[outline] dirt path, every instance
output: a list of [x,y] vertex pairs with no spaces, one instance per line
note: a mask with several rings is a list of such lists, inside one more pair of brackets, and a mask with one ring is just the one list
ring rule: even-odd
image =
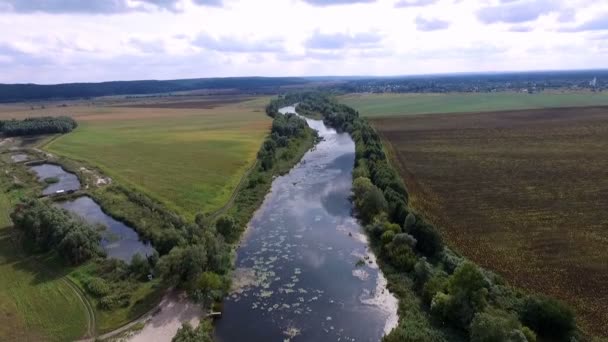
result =
[[96,335],[96,318],[94,309],[92,305],[80,288],[70,279],[67,276],[62,279],[66,285],[72,289],[72,290],[77,296],[85,308],[87,312],[87,332],[86,337],[92,337]]
[[[201,306],[190,301],[185,294],[178,294],[172,292],[165,296],[159,305],[154,309],[140,318],[114,331],[97,337],[100,340],[115,338],[120,341],[139,342],[157,341],[160,342],[169,342],[174,336],[183,323],[188,322],[193,326],[197,326],[204,311]],[[141,323],[145,323],[144,328],[134,333],[129,334],[128,331],[136,325]],[[120,336],[125,333],[126,336]]]
[[257,158],[253,165],[244,173],[239,182],[228,201],[220,208],[214,212],[209,216],[210,221],[214,221],[216,219],[220,216],[226,213],[232,206],[236,197],[242,188],[245,184],[245,182],[250,174],[252,170],[254,170],[258,163]]

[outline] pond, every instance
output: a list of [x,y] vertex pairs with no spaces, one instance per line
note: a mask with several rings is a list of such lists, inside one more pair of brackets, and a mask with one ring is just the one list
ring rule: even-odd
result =
[[44,182],[45,179],[50,178],[55,178],[58,180],[56,183],[50,184],[42,191],[43,195],[50,195],[62,190],[66,192],[80,189],[80,183],[77,176],[74,174],[66,171],[60,166],[53,164],[47,163],[29,167],[29,169],[36,173],[40,182]]
[[[340,134],[324,125],[322,121],[307,119],[309,126],[318,131],[323,140],[303,157],[302,161],[285,176],[277,177],[273,182],[271,191],[251,221],[241,246],[237,252],[237,267],[234,277],[232,294],[225,300],[222,318],[216,321],[215,337],[221,342],[246,341],[377,341],[397,324],[397,300],[386,288],[386,280],[378,268],[370,251],[361,227],[353,216],[350,200],[355,144],[348,134]],[[295,112],[293,107],[282,108],[282,113]]]
[[138,253],[143,256],[147,256],[153,254],[153,248],[149,243],[145,243],[140,240],[136,231],[132,228],[104,213],[99,205],[92,199],[86,196],[82,196],[74,200],[58,202],[59,206],[81,217],[87,222],[91,224],[101,224],[106,228],[102,232],[102,246],[106,252],[109,258],[114,258],[122,260],[129,263],[134,255]]

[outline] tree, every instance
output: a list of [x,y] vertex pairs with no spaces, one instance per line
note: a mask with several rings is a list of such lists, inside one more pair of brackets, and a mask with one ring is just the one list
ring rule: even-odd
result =
[[173,337],[172,342],[213,342],[211,335],[212,328],[210,322],[206,320],[200,322],[199,326],[197,328],[193,328],[188,322],[184,323],[181,328],[179,328],[175,336]]
[[[513,342],[527,342],[526,338],[520,330],[521,326],[517,319],[503,312],[485,312],[476,314],[471,324],[470,333],[470,342],[497,342],[502,341]],[[521,339],[523,336],[523,341]]]
[[560,302],[553,299],[539,296],[531,296],[525,302],[521,316],[522,322],[534,330],[540,337],[545,337],[559,341],[569,341],[576,328],[575,319],[574,314],[570,308]]
[[176,247],[168,254],[160,258],[157,267],[159,272],[164,280],[170,282],[188,287],[192,286],[194,281],[208,268],[207,259],[207,254],[204,246],[200,244],[183,247]]
[[215,225],[217,232],[223,236],[229,242],[233,241],[238,238],[239,233],[237,225],[233,217],[227,215],[223,215],[217,219]]
[[457,268],[454,274],[449,277],[447,285],[447,293],[440,292],[436,293],[432,300],[431,307],[433,313],[454,326],[463,329],[468,328],[475,314],[482,311],[487,305],[487,299],[489,284],[477,266],[470,263],[465,263]]
[[57,208],[42,200],[37,199],[19,203],[11,214],[11,218],[16,228],[22,231],[30,243],[39,251],[45,252],[54,249],[68,262],[72,264],[79,264],[94,257],[104,255],[100,245],[101,237],[96,228],[83,221],[71,216],[67,211]]
[[378,187],[372,185],[371,189],[365,192],[358,202],[356,200],[358,212],[361,218],[365,222],[369,222],[377,215],[387,210],[387,204],[382,192]]
[[136,253],[132,258],[129,268],[130,272],[138,279],[146,279],[151,270],[151,267],[147,258],[138,253]]
[[443,249],[443,242],[441,236],[434,226],[427,224],[423,222],[417,222],[408,232],[418,241],[416,246],[419,251],[426,256],[433,257],[440,253]]

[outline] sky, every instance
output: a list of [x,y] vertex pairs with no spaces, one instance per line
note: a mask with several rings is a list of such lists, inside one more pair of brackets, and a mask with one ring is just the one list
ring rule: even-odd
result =
[[45,84],[118,80],[248,76],[404,75],[464,72],[548,70],[608,68],[608,1],[604,0],[0,0],[0,83],[38,83]]

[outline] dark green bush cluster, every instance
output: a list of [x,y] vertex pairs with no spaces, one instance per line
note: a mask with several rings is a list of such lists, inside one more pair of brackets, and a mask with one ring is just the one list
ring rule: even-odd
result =
[[87,293],[96,298],[98,306],[100,309],[109,311],[120,308],[128,307],[131,303],[131,299],[132,295],[139,285],[139,281],[148,281],[147,275],[154,274],[154,269],[158,260],[158,255],[155,253],[147,257],[136,254],[133,258],[130,264],[118,259],[101,259],[96,262],[92,263],[77,271],[74,276],[83,286]]
[[70,264],[80,264],[96,256],[104,255],[100,245],[101,237],[96,227],[90,225],[81,220],[76,219],[64,210],[57,208],[42,200],[35,199],[20,203],[10,215],[15,227],[23,232],[28,243],[34,246],[36,250],[43,252],[55,250]]
[[44,117],[27,118],[23,120],[16,120],[0,121],[0,132],[7,136],[18,136],[44,134],[59,133],[66,133],[70,132],[77,127],[77,122],[72,118],[65,116],[52,117],[48,116]]
[[[307,133],[307,129],[308,127],[305,120],[294,114],[288,114],[284,115],[279,115],[274,117],[270,136],[266,139],[258,153],[258,159],[260,167],[263,171],[271,170],[274,166],[276,161],[278,148],[284,148],[288,147],[292,141],[303,138]],[[290,151],[289,147],[286,151]]]
[[[299,106],[307,110],[322,113],[325,123],[339,130],[350,133],[356,145],[355,167],[353,171],[353,201],[357,214],[365,227],[382,262],[391,266],[385,269],[389,277],[403,276],[413,280],[411,285],[391,284],[394,290],[407,285],[420,297],[423,307],[440,323],[436,326],[437,332],[447,327],[461,337],[478,342],[511,341],[536,342],[536,335],[567,341],[576,331],[573,313],[559,302],[521,294],[504,285],[501,279],[458,256],[444,246],[440,233],[437,229],[408,207],[408,194],[402,181],[390,164],[385,153],[379,136],[367,121],[360,118],[354,109],[334,102],[331,98],[317,93],[298,96]],[[440,341],[450,339],[434,333],[421,324],[417,331],[406,318],[386,339],[386,341]]]
[[200,322],[198,327],[194,328],[188,323],[184,323],[181,328],[177,332],[177,334],[173,337],[172,342],[213,342],[212,334],[213,328],[212,323],[208,320],[204,320]]

